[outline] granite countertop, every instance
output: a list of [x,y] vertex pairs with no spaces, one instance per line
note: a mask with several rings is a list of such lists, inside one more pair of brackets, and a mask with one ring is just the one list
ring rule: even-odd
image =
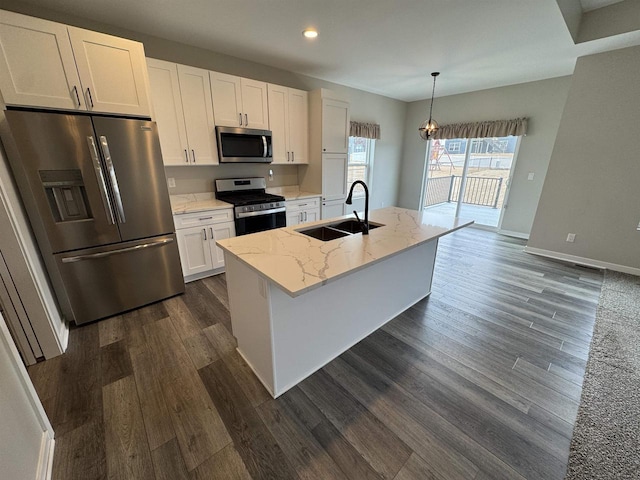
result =
[[[217,241],[219,246],[277,285],[290,295],[295,297],[343,276],[389,257],[473,223],[465,220],[394,207],[370,211],[370,221],[385,225],[370,231],[369,235],[356,234],[324,242],[295,231],[301,226],[281,228]],[[326,220],[305,224],[304,229],[337,221],[352,216],[344,216],[337,219]]]
[[170,195],[170,200],[173,214],[175,215],[199,212],[210,210],[233,208],[233,205],[216,199],[214,193],[196,193],[194,194]]

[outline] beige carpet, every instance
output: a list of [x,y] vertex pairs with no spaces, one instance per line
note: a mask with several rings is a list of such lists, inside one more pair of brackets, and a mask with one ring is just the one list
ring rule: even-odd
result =
[[640,277],[606,271],[596,317],[596,321],[586,369],[580,406],[573,434],[566,480],[625,479],[640,480]]

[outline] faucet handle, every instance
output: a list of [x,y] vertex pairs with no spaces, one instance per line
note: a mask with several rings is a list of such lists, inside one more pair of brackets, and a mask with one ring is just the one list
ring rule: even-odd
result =
[[358,215],[357,211],[355,209],[353,212],[355,216],[359,223],[362,223],[362,221]]

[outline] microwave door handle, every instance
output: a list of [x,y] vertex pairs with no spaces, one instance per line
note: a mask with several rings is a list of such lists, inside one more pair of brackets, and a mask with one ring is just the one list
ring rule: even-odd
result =
[[117,209],[118,222],[122,224],[126,222],[126,220],[123,205],[116,174],[112,161],[106,136],[100,136],[100,144],[110,178],[113,192]]
[[87,141],[94,169],[96,176],[101,197],[109,225],[115,225],[116,221],[115,220],[110,198],[109,197],[103,172],[102,167],[93,136],[87,136]]
[[262,135],[263,149],[263,158],[266,158],[267,156],[268,151],[267,144],[266,136]]

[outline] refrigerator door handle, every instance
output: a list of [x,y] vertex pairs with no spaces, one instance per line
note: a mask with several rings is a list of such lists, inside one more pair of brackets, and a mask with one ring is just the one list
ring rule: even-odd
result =
[[126,221],[122,200],[116,174],[113,164],[106,136],[100,136],[100,144],[107,168],[110,176],[111,184],[117,208],[117,214],[119,223],[125,223]]
[[105,252],[100,252],[92,254],[81,255],[62,258],[62,263],[73,263],[85,260],[97,259],[138,250],[165,245],[174,241],[173,238],[168,238],[157,241],[119,249]]
[[115,220],[110,198],[108,194],[105,180],[100,160],[93,136],[87,136],[87,141],[94,168],[98,183],[99,189],[106,215],[110,225],[115,225],[116,221]]

